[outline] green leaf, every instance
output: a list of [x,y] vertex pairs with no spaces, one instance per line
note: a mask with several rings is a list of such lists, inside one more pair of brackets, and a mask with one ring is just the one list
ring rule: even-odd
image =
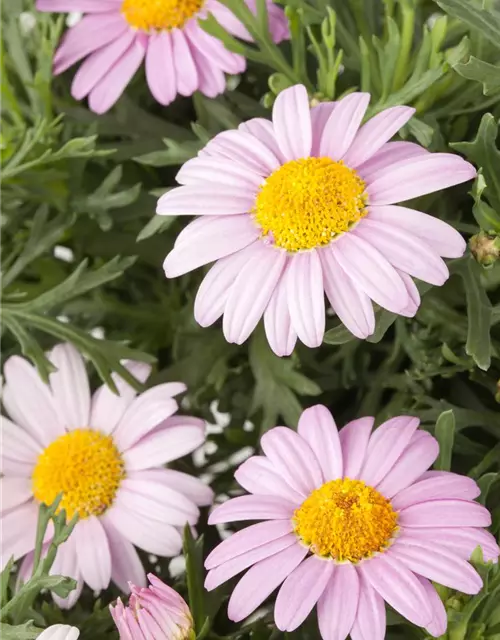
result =
[[468,328],[466,347],[466,352],[474,361],[480,369],[487,370],[491,362],[491,347],[490,330],[492,319],[492,305],[481,283],[480,277],[482,269],[471,257],[456,262],[456,271],[463,279],[467,302]]
[[482,9],[470,0],[434,0],[446,12],[464,22],[472,28],[478,30],[482,35],[496,46],[500,47],[500,13],[492,9],[488,10]]
[[434,465],[434,469],[448,471],[451,469],[451,463],[452,453],[455,435],[455,418],[452,410],[449,410],[442,413],[438,419],[435,428],[435,436],[439,444],[439,456]]
[[155,215],[143,228],[140,232],[137,237],[137,242],[139,242],[147,239],[158,233],[161,233],[169,229],[172,224],[176,220],[177,216],[173,215],[166,216],[162,215]]
[[194,539],[189,525],[186,525],[184,531],[183,549],[186,562],[186,575],[189,597],[189,605],[193,618],[196,632],[200,633],[206,623],[207,616],[205,607],[204,572],[203,535],[196,540]]
[[9,583],[11,577],[12,569],[14,565],[14,558],[10,557],[7,561],[3,570],[0,575],[0,608],[3,608],[7,600]]
[[478,479],[477,482],[481,490],[481,494],[477,499],[481,504],[485,505],[490,490],[493,484],[500,479],[500,473],[496,472],[491,472],[485,474]]
[[483,83],[483,91],[484,95],[490,95],[500,89],[500,66],[494,65],[481,60],[471,55],[467,63],[458,63],[454,65],[454,68],[462,77],[479,82]]
[[482,194],[486,190],[487,186],[486,182],[481,170],[480,170],[474,183],[471,193],[475,202],[472,210],[475,218],[479,226],[486,232],[495,232],[500,233],[500,212],[496,211],[485,202],[482,198]]
[[14,626],[0,622],[0,637],[4,640],[33,640],[39,636],[43,630],[34,626],[32,621],[28,621],[23,624]]
[[158,167],[181,165],[196,155],[203,145],[201,141],[197,140],[190,140],[182,142],[178,142],[168,139],[163,140],[167,148],[163,150],[156,151],[143,155],[134,158],[134,160],[140,164],[149,166]]

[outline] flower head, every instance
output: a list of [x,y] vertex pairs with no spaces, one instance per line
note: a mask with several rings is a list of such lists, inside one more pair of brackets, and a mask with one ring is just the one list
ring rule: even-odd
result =
[[276,99],[271,122],[258,117],[240,125],[238,129],[217,134],[201,152],[182,167],[176,178],[181,185],[160,198],[156,212],[163,215],[200,215],[181,232],[163,267],[168,278],[178,276],[216,260],[202,283],[195,301],[195,319],[203,326],[211,325],[223,315],[223,330],[227,341],[240,344],[246,340],[262,317],[270,345],[277,355],[290,355],[298,338],[310,348],[322,343],[325,329],[325,295],[340,320],[356,337],[365,338],[375,331],[373,303],[403,316],[414,316],[421,300],[413,278],[441,286],[450,275],[442,257],[461,257],[466,245],[459,233],[441,219],[395,204],[472,179],[476,169],[457,155],[430,152],[411,142],[389,142],[399,129],[413,116],[414,109],[402,106],[386,109],[360,127],[369,102],[369,93],[353,93],[335,103],[322,103],[310,109],[306,89],[300,85],[284,90]]
[[79,638],[80,632],[76,627],[68,625],[60,624],[52,625],[46,629],[38,636],[38,640],[76,640]]
[[438,456],[438,442],[427,432],[418,430],[418,419],[403,415],[389,420],[372,432],[374,418],[363,418],[350,422],[339,432],[327,408],[318,404],[302,413],[297,432],[281,426],[271,430],[260,439],[264,455],[252,457],[241,465],[234,477],[251,495],[236,497],[216,508],[208,519],[211,524],[250,520],[263,520],[228,537],[208,556],[205,565],[208,570],[205,586],[210,591],[248,568],[231,595],[228,611],[230,619],[240,622],[262,604],[280,584],[274,611],[276,624],[283,632],[296,630],[317,604],[319,627],[323,639],[344,640],[350,633],[353,640],[384,640],[386,627],[384,600],[403,616],[436,637],[446,633],[446,612],[431,580],[470,595],[480,592],[482,579],[468,561],[475,548],[480,545],[486,560],[497,560],[500,551],[493,536],[483,529],[491,524],[490,512],[474,501],[481,491],[472,479],[449,472],[427,471]]
[[[97,591],[106,588],[112,579],[123,591],[128,591],[128,579],[141,586],[146,582],[145,572],[135,546],[155,555],[171,557],[178,554],[182,546],[181,532],[186,523],[193,525],[198,521],[199,506],[211,504],[213,491],[199,480],[184,473],[163,468],[164,464],[190,453],[205,441],[205,426],[203,421],[193,417],[174,416],[179,406],[173,397],[185,391],[185,385],[178,383],[159,384],[138,395],[120,376],[113,377],[120,394],[115,394],[106,386],[102,386],[91,396],[84,363],[78,352],[68,343],[53,348],[49,358],[57,369],[50,377],[48,386],[40,379],[35,369],[23,358],[15,356],[6,361],[4,371],[6,383],[3,392],[3,404],[11,419],[2,416],[2,513],[0,524],[2,531],[2,567],[11,555],[16,559],[26,555],[20,569],[20,576],[24,581],[31,573],[39,503],[50,504],[62,493],[59,509],[65,509],[68,519],[78,514],[78,521],[68,541],[59,547],[52,572],[76,579],[78,587],[61,606],[71,606],[78,597],[84,582]],[[125,364],[135,377],[145,382],[151,368],[143,363],[129,362]],[[53,532],[49,529],[46,542],[50,541]]]
[[125,640],[145,638],[154,638],[158,640],[186,640],[194,638],[193,621],[190,610],[183,598],[153,574],[148,574],[150,585],[146,588],[130,585],[131,594],[128,606],[124,606],[119,597],[115,606],[110,606],[110,610],[119,632],[121,639]]
[[[36,5],[39,11],[85,12],[83,19],[68,30],[54,57],[54,74],[61,73],[79,61],[83,61],[73,80],[72,95],[78,101],[88,96],[90,108],[97,113],[103,113],[112,107],[143,62],[150,91],[158,102],[164,105],[171,103],[177,95],[188,96],[199,90],[208,97],[214,97],[225,91],[225,74],[238,74],[246,69],[245,57],[227,50],[221,42],[207,33],[199,26],[198,19],[212,14],[226,30],[242,39],[251,40],[250,34],[230,10],[217,0],[37,0]],[[269,26],[274,39],[277,43],[288,37],[287,23],[282,9],[267,0]],[[256,12],[256,0],[245,0],[250,9]]]

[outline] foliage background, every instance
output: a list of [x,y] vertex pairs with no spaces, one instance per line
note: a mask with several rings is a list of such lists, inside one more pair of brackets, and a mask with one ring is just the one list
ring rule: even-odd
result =
[[[482,487],[481,501],[493,511],[493,533],[500,532],[500,359],[499,239],[500,227],[500,152],[496,144],[500,111],[500,6],[493,0],[293,0],[285,3],[293,39],[277,48],[269,38],[262,1],[255,19],[240,0],[224,0],[255,36],[256,45],[243,44],[226,35],[212,17],[204,27],[249,59],[246,75],[228,78],[226,94],[213,100],[198,94],[163,108],[152,99],[140,72],[112,112],[98,117],[70,98],[69,87],[74,70],[53,79],[50,60],[68,17],[36,13],[31,0],[6,1],[2,18],[2,303],[3,358],[20,351],[35,362],[44,377],[50,369],[43,353],[56,342],[70,340],[86,355],[96,385],[99,377],[111,384],[114,370],[139,386],[119,363],[125,357],[155,362],[150,384],[180,379],[190,387],[182,408],[213,422],[206,450],[179,468],[208,477],[219,496],[234,492],[233,469],[257,444],[260,433],[279,423],[295,426],[301,409],[321,401],[331,408],[339,425],[357,416],[375,415],[378,422],[401,413],[416,414],[442,444],[438,467],[470,474]],[[204,270],[166,281],[161,266],[185,220],[154,217],[157,196],[174,185],[178,166],[191,157],[216,133],[257,115],[267,117],[277,92],[298,81],[306,85],[313,100],[333,99],[357,88],[372,92],[370,115],[396,104],[412,104],[418,113],[401,134],[433,150],[461,152],[481,170],[476,184],[421,198],[417,207],[450,222],[470,240],[471,253],[449,263],[453,276],[441,289],[420,286],[424,301],[415,319],[399,318],[379,310],[376,334],[366,341],[356,340],[330,316],[324,345],[315,351],[299,346],[290,358],[276,358],[260,330],[242,347],[226,344],[219,326],[202,330],[193,319],[193,300]],[[189,597],[200,635],[278,638],[267,607],[264,619],[241,630],[227,621],[223,601],[230,588],[223,587],[210,596],[202,593],[202,554],[219,540],[219,530],[207,527],[205,513],[197,543],[188,537],[188,573],[177,577],[180,591]],[[500,639],[500,612],[489,604],[500,594],[500,576],[483,567],[491,576],[486,602],[444,592],[452,623],[449,640]],[[63,614],[43,595],[25,616],[40,626],[64,620],[82,627],[82,639],[114,636],[106,605],[119,594],[111,588],[96,601],[87,590],[75,609]],[[421,631],[406,625],[394,615],[390,619],[389,640],[424,637]],[[29,626],[4,630],[7,638],[33,638],[37,634]],[[294,636],[318,638],[317,625],[313,618]],[[169,579],[169,561],[161,560],[149,566]]]

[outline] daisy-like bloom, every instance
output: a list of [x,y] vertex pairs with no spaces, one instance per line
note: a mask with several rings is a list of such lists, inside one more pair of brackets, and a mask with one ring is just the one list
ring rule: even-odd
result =
[[386,624],[384,601],[414,624],[425,628],[433,636],[443,635],[446,628],[446,611],[430,580],[470,595],[480,592],[482,579],[468,561],[473,550],[480,544],[486,560],[496,560],[500,551],[492,535],[483,529],[491,524],[490,512],[474,501],[481,491],[472,479],[449,472],[427,471],[438,456],[438,443],[428,432],[418,430],[419,419],[403,415],[389,420],[372,432],[374,418],[368,417],[349,422],[339,433],[328,409],[318,404],[302,413],[297,432],[281,426],[271,430],[260,439],[264,456],[254,456],[242,464],[235,474],[238,483],[252,494],[233,498],[215,509],[208,523],[215,524],[248,520],[265,520],[241,530],[222,542],[207,558],[205,566],[209,570],[205,585],[209,591],[251,566],[235,587],[229,602],[228,617],[238,622],[253,612],[282,583],[273,612],[279,630],[296,630],[316,605],[320,630],[323,640],[343,640],[350,634],[352,640],[384,640]]
[[167,277],[176,277],[213,261],[217,261],[203,281],[195,300],[195,318],[202,327],[210,325],[223,315],[223,330],[227,341],[242,344],[262,317],[270,346],[278,356],[291,354],[298,337],[308,347],[320,346],[325,332],[325,294],[338,317],[356,337],[365,338],[374,332],[375,322],[372,301],[391,312],[413,317],[421,301],[412,277],[441,286],[450,275],[442,257],[460,257],[466,248],[463,238],[450,226],[437,218],[394,204],[470,180],[475,176],[475,168],[458,156],[444,153],[432,154],[414,143],[388,141],[414,114],[413,108],[401,106],[385,110],[360,127],[371,96],[365,93],[353,93],[336,103],[323,103],[310,109],[306,89],[299,85],[283,91],[276,99],[271,122],[258,117],[240,125],[238,129],[220,133],[178,171],[177,180],[181,185],[160,198],[156,212],[163,215],[200,215],[180,233],[163,266]]
[[[96,113],[104,113],[113,106],[143,62],[150,91],[158,102],[164,105],[171,103],[177,95],[190,96],[197,90],[209,97],[215,97],[225,91],[225,73],[236,74],[246,70],[246,61],[242,56],[228,51],[220,41],[206,33],[199,25],[198,20],[212,14],[227,31],[244,40],[252,40],[247,30],[228,8],[216,0],[37,0],[36,5],[39,11],[62,12],[80,11],[85,14],[82,20],[68,30],[54,57],[54,74],[60,74],[76,63],[84,59],[73,80],[71,92],[75,99],[80,100],[88,96],[89,107]],[[288,26],[283,11],[270,0],[266,0],[268,11],[270,31],[276,43],[288,37]],[[250,9],[256,12],[256,0],[245,0]]]
[[[199,517],[199,506],[211,504],[213,492],[197,478],[161,466],[195,450],[205,441],[205,422],[194,417],[174,416],[179,406],[173,397],[186,390],[182,383],[159,384],[138,395],[132,387],[115,375],[119,395],[115,395],[107,386],[101,386],[91,397],[85,365],[79,353],[69,344],[55,346],[49,357],[58,370],[50,375],[49,386],[41,380],[34,367],[21,357],[9,357],[4,366],[3,404],[11,419],[2,416],[2,436],[1,477],[2,512],[0,521],[2,565],[12,556],[16,559],[26,556],[20,567],[20,579],[25,581],[31,572],[39,503],[51,504],[61,492],[60,509],[65,509],[68,519],[78,513],[79,519],[67,542],[59,547],[52,572],[75,579],[78,586],[65,601],[53,596],[60,606],[72,606],[79,596],[84,582],[96,591],[105,589],[112,579],[122,591],[126,591],[129,579],[140,586],[146,583],[145,571],[134,545],[152,554],[170,557],[178,554],[182,546],[182,530],[186,523],[194,525]],[[130,361],[126,366],[136,378],[145,381],[150,371],[149,365]],[[50,541],[53,531],[49,528],[46,542]]]
[[76,640],[79,638],[80,632],[78,628],[68,625],[60,624],[56,624],[51,626],[46,629],[38,636],[38,640]]
[[148,578],[151,584],[146,589],[130,584],[131,595],[129,599],[128,606],[124,606],[120,598],[118,598],[116,605],[110,607],[111,614],[118,629],[121,640],[144,640],[145,638],[157,640],[186,640],[195,638],[192,615],[187,604],[179,594],[152,574],[148,574]]

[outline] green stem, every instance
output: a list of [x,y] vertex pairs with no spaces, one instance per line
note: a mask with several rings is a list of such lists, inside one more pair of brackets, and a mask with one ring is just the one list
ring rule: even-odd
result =
[[413,42],[415,23],[415,9],[410,3],[404,2],[401,4],[402,20],[401,43],[398,59],[394,75],[393,86],[393,91],[400,89],[404,84],[407,75],[409,58]]

